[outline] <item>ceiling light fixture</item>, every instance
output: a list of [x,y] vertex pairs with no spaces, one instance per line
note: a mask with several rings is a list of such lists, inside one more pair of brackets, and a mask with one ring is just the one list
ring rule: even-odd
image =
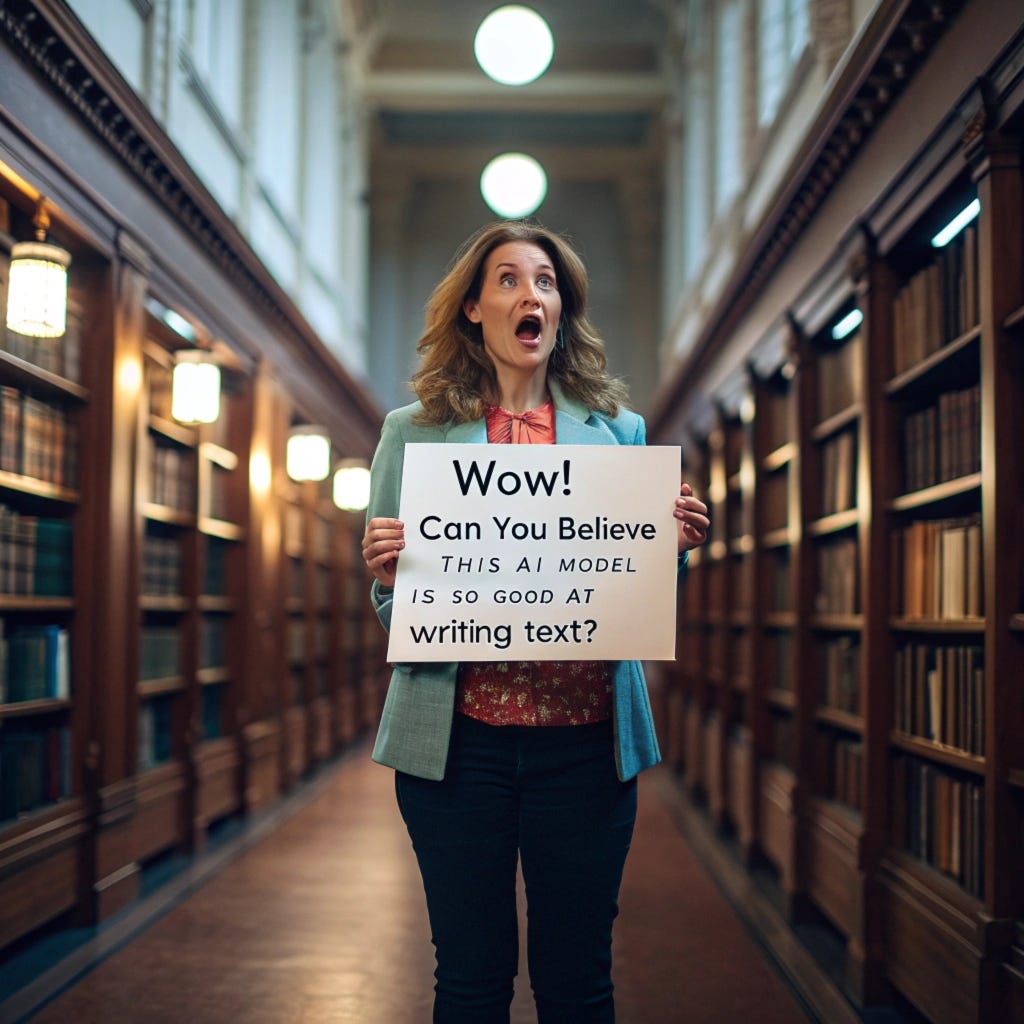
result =
[[544,73],[550,64],[554,50],[553,38],[548,23],[535,11],[523,5],[505,5],[491,12],[479,26],[474,41],[474,51],[477,61],[488,76],[501,84],[519,86],[534,81]]
[[533,213],[545,199],[547,191],[547,177],[543,168],[536,159],[521,153],[506,153],[491,160],[481,174],[480,187],[483,198],[492,211],[502,217],[512,219],[524,217]]

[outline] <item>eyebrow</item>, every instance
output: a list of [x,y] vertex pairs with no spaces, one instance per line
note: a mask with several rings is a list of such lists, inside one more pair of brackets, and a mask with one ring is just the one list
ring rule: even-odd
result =
[[[505,267],[519,270],[519,265],[512,262],[503,262],[496,265],[494,269],[496,270]],[[541,270],[545,270],[553,274],[554,274],[554,268],[548,264],[544,263],[539,265],[536,269]]]

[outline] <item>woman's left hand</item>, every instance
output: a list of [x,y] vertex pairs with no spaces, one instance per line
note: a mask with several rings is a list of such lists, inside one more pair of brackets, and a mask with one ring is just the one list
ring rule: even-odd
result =
[[680,487],[680,495],[675,501],[674,516],[677,521],[678,549],[679,554],[703,544],[707,540],[710,523],[707,506],[693,495],[692,486],[683,482]]

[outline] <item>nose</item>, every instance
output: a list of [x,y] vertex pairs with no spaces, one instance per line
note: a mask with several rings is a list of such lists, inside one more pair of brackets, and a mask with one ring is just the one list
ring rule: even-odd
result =
[[521,304],[535,307],[540,305],[539,298],[535,286],[531,284],[525,284],[525,293],[521,301]]

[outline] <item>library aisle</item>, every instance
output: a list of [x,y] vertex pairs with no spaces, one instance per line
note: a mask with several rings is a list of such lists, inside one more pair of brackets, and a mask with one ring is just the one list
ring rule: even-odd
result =
[[[391,772],[370,762],[366,747],[361,745],[312,783],[296,810],[209,880],[28,1019],[45,1024],[169,1024],[244,1021],[248,1024],[355,1024],[423,1024],[430,1019],[433,959],[415,862],[394,803]],[[748,934],[683,837],[664,801],[657,768],[643,777],[637,830],[625,880],[616,935],[618,1024],[723,1024],[757,1019],[758,1024],[801,1024],[809,1019],[795,996]],[[535,1021],[524,968],[513,1007],[513,1024]]]

